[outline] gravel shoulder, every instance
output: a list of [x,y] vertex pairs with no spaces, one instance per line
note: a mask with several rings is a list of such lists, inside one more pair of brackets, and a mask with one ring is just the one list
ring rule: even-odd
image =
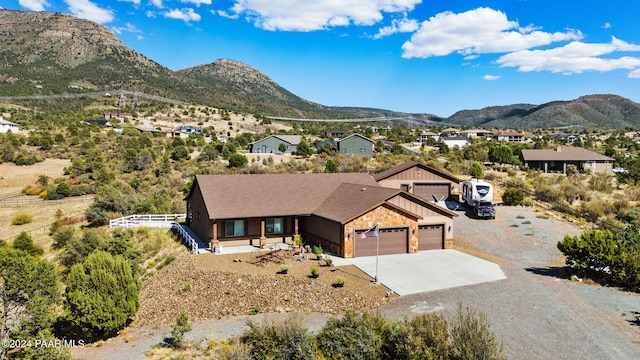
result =
[[[471,219],[460,212],[454,224],[457,249],[497,263],[508,279],[493,282],[417,294],[391,299],[384,297],[387,288],[372,286],[370,277],[355,268],[321,268],[320,279],[309,279],[310,267],[318,262],[293,263],[289,275],[277,275],[280,264],[268,264],[266,268],[255,266],[248,257],[238,264],[232,255],[203,257],[180,256],[176,261],[160,271],[144,285],[142,306],[135,324],[122,335],[108,341],[101,347],[74,349],[73,356],[89,359],[143,359],[146,351],[170,335],[170,324],[187,303],[194,305],[188,310],[195,321],[188,339],[223,338],[240,335],[246,327],[246,320],[279,320],[297,312],[312,330],[318,329],[343,306],[375,309],[393,321],[426,312],[442,312],[451,316],[460,303],[471,305],[486,314],[497,336],[503,341],[509,359],[640,359],[640,327],[633,321],[635,313],[640,311],[640,295],[593,284],[572,282],[563,271],[563,259],[555,244],[566,235],[579,235],[583,230],[569,222],[549,217],[530,208],[498,207],[496,220]],[[335,270],[347,275],[347,287],[340,289],[330,287],[336,276]],[[223,306],[229,314],[215,312],[213,304],[222,304],[228,291],[237,295]],[[248,315],[259,303],[261,314]],[[284,299],[281,294],[286,294],[288,301],[272,301],[267,299]]]

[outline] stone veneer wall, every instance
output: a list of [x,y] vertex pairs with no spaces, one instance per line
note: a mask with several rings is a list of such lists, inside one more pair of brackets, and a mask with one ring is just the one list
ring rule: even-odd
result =
[[381,228],[398,227],[409,227],[409,252],[414,253],[418,251],[418,224],[417,219],[408,217],[408,216],[391,207],[383,205],[345,224],[343,237],[344,239],[344,258],[354,258],[354,246],[355,230],[366,229],[373,227],[377,222]]

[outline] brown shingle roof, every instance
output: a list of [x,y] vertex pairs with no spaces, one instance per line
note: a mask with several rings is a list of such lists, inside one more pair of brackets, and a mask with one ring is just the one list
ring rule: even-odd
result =
[[417,166],[426,171],[428,171],[436,174],[453,182],[458,183],[462,181],[454,176],[446,173],[437,169],[423,164],[416,161],[410,161],[400,164],[388,169],[374,175],[374,178],[377,182],[383,180],[396,174],[409,169],[415,166]]
[[421,218],[420,216],[410,213],[391,204],[385,202],[390,198],[403,191],[402,190],[382,187],[378,186],[364,186],[360,184],[354,184],[344,183],[328,196],[320,206],[314,211],[314,215],[324,217],[344,224],[349,221],[381,205],[386,204],[399,210],[417,219]]
[[192,190],[198,185],[202,192],[209,219],[299,215],[310,214],[332,193],[343,183],[351,183],[369,186],[377,186],[376,182],[370,175],[363,173],[340,173],[334,174],[312,173],[310,174],[247,174],[225,175],[197,175]]
[[593,151],[578,147],[560,147],[559,151],[548,149],[532,149],[522,150],[522,158],[526,161],[613,161],[613,158],[599,154]]

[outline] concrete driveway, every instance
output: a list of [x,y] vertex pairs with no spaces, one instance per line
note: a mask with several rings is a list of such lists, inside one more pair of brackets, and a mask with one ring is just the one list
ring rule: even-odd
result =
[[[384,255],[378,257],[378,264],[377,275],[378,281],[401,296],[431,291],[506,279],[505,275],[497,264],[452,249],[442,250],[422,251],[417,253],[409,254]],[[354,265],[372,277],[376,278],[376,256],[345,259],[337,257],[332,257],[334,265],[338,266],[347,265]]]

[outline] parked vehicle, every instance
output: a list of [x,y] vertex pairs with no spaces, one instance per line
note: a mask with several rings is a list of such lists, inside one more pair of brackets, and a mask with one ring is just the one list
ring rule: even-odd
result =
[[469,206],[475,206],[476,203],[480,201],[493,202],[493,187],[491,184],[480,179],[471,179],[471,180],[463,182],[462,193],[462,198],[465,204]]
[[496,211],[494,206],[491,202],[483,201],[479,201],[475,203],[474,208],[475,215],[481,218],[486,218],[495,219]]

